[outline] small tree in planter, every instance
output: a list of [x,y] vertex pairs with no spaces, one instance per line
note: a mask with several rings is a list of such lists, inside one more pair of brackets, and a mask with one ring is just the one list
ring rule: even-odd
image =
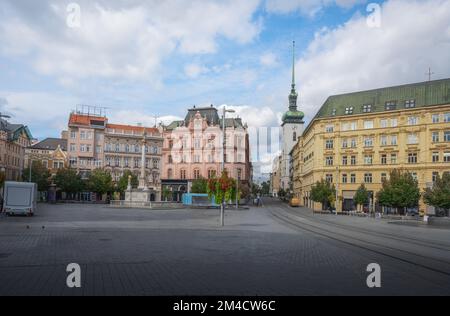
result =
[[449,216],[450,208],[450,173],[444,172],[442,179],[439,174],[432,188],[426,188],[423,197],[426,204],[436,207],[436,216]]
[[236,195],[236,181],[232,178],[228,177],[227,171],[223,171],[220,178],[212,178],[208,180],[207,192],[210,199],[214,198],[216,204],[221,204],[230,201],[234,199]]

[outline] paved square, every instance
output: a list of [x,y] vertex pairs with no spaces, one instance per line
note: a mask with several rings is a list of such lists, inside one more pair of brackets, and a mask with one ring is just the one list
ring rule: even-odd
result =
[[[93,205],[40,205],[35,217],[0,217],[0,295],[326,295],[330,294],[341,295],[402,295],[407,294],[450,295],[450,259],[450,230],[388,224],[388,222],[362,218],[311,215],[308,210],[289,208],[276,202],[270,202],[263,208],[253,208],[247,211],[226,211],[226,227],[219,228],[219,210],[164,210],[116,209]],[[81,267],[82,286],[79,290],[66,287],[66,265],[77,262]],[[380,264],[382,269],[382,288],[371,289],[366,286],[367,265],[373,262]],[[278,214],[288,217],[291,223],[281,220]],[[329,238],[325,234],[334,234],[338,239]],[[385,241],[386,237],[393,242],[388,246]],[[322,233],[314,232],[320,228]]]

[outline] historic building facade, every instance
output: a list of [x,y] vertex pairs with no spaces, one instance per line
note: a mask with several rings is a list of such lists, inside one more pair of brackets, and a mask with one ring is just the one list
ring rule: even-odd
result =
[[[164,127],[163,167],[163,185],[170,191],[171,199],[177,201],[181,200],[182,193],[189,191],[191,182],[196,179],[203,178],[211,178],[220,175],[222,168],[222,131],[223,121],[219,116],[218,111],[214,106],[200,108],[192,107],[188,112],[184,120],[180,121],[175,121]],[[225,119],[225,133],[226,137],[225,156],[225,168],[231,177],[240,179],[240,186],[249,186],[251,182],[251,170],[249,142],[247,127],[240,118]]]
[[96,116],[80,113],[72,113],[69,118],[68,143],[68,157],[70,167],[75,168],[85,179],[93,169],[100,168],[110,171],[114,181],[118,181],[126,169],[139,176],[141,171],[141,160],[142,147],[145,151],[145,179],[148,189],[154,191],[151,198],[159,201],[161,194],[162,147],[163,143],[162,131],[157,128],[145,128],[141,126],[110,124],[105,116]]
[[67,145],[67,139],[63,138],[47,138],[25,149],[25,168],[29,167],[31,162],[39,161],[43,166],[47,167],[51,174],[55,175],[58,169],[63,168],[68,166]]
[[[337,211],[354,209],[353,197],[360,184],[364,183],[371,195],[371,207],[377,207],[376,194],[381,188],[383,179],[389,177],[389,172],[395,169],[410,171],[417,179],[421,190],[432,184],[437,174],[450,171],[450,79],[445,79],[332,96],[329,97],[307,127],[292,151],[294,192],[306,207],[320,209],[320,204],[313,202],[310,198],[311,187],[322,178],[334,184],[337,189],[338,202]],[[421,211],[425,211],[426,207],[422,202],[419,207]]]
[[11,181],[21,181],[23,171],[25,162],[25,149],[31,145],[32,141],[32,136],[27,126],[20,124],[12,124],[1,118],[0,119],[0,172],[5,173],[5,179]]

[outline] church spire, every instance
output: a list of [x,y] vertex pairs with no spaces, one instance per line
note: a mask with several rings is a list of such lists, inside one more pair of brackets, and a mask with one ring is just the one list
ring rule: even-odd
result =
[[289,110],[292,111],[296,111],[297,109],[297,99],[298,95],[295,88],[295,41],[293,41],[293,46],[292,65],[292,77],[291,92],[289,96]]

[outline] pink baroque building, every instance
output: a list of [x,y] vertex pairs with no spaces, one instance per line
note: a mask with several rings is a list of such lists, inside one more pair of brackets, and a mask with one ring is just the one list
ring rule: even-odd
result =
[[[209,178],[220,176],[222,169],[223,145],[222,130],[223,122],[218,113],[217,109],[211,105],[211,107],[198,108],[194,107],[189,110],[184,120],[174,121],[163,129],[164,142],[163,147],[163,158],[162,183],[163,189],[170,190],[170,200],[180,201],[182,193],[190,191],[190,186],[193,180],[201,178]],[[231,177],[238,178],[241,187],[250,185],[251,169],[249,143],[247,125],[243,123],[241,118],[230,118],[225,120],[226,149],[225,154],[225,169]]]

